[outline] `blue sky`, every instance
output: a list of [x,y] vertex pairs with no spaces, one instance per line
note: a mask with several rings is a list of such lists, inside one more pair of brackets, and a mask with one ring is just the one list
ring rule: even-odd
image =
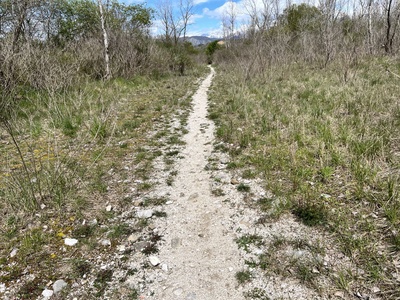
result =
[[[222,37],[222,16],[226,10],[227,2],[229,1],[221,0],[193,0],[194,4],[195,4],[191,24],[188,28],[187,36],[200,35],[204,35],[216,37]],[[244,16],[242,16],[245,11],[243,4],[244,0],[237,0],[233,4],[238,14],[238,26],[240,26],[240,22],[244,22]],[[136,0],[120,0],[120,1],[128,4],[143,3],[148,7],[156,8],[157,4],[160,0],[150,0],[146,1]],[[161,33],[158,25],[159,23],[155,19],[152,31],[153,33]],[[169,0],[174,4],[178,4],[180,0]]]
[[[299,4],[304,2],[310,5],[318,6],[319,0],[279,0],[275,1],[257,0],[189,0],[194,2],[193,18],[192,16],[191,24],[188,28],[187,36],[202,35],[213,37],[223,37],[222,22],[223,17],[229,9],[234,11],[236,16],[236,31],[240,31],[243,29],[248,28],[249,20],[249,10],[251,10],[251,5],[259,13],[264,10],[265,5],[270,5],[269,9],[272,9],[271,4],[276,2],[279,6],[278,11],[282,12],[287,5],[292,4]],[[149,0],[145,1],[141,0],[118,0],[128,4],[142,3],[149,7],[156,8],[161,1],[168,1],[174,5],[177,10],[180,2],[179,0]],[[152,28],[152,34],[157,35],[162,33],[162,29],[158,20],[155,20]],[[355,3],[359,0],[348,1],[347,6],[343,4],[346,0],[337,0],[338,4],[351,10],[355,7],[350,7],[350,1]]]

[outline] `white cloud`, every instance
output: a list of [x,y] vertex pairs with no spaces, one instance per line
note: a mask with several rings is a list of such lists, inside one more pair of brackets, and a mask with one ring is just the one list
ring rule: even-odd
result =
[[216,19],[221,19],[226,15],[233,14],[237,17],[236,18],[238,21],[243,19],[246,15],[246,11],[244,6],[243,1],[236,2],[226,1],[223,5],[213,10],[211,10],[207,8],[203,9],[203,14],[204,14],[209,17]]
[[193,3],[195,5],[199,5],[200,4],[209,2],[211,0],[194,0]]

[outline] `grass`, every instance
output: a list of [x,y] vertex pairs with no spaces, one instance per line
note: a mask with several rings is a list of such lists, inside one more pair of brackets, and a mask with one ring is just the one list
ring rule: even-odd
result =
[[[266,216],[278,217],[286,213],[292,213],[306,225],[315,226],[332,234],[355,265],[367,272],[357,283],[351,282],[349,287],[365,283],[378,285],[383,295],[389,295],[394,298],[400,296],[400,292],[396,287],[396,279],[393,275],[397,267],[393,263],[399,256],[400,207],[399,203],[400,185],[399,168],[400,164],[399,147],[400,125],[398,99],[398,78],[382,71],[382,66],[391,65],[395,70],[400,70],[399,62],[390,58],[364,60],[352,67],[353,77],[345,83],[340,77],[341,66],[333,64],[322,70],[298,63],[285,66],[273,66],[264,74],[256,74],[246,81],[241,69],[221,63],[210,94],[211,104],[209,115],[217,124],[216,134],[219,142],[223,142],[231,158],[230,166],[245,177],[264,179],[265,188],[273,193],[275,199],[281,199],[279,209],[275,207],[274,200],[260,199],[257,203]],[[307,270],[300,268],[304,278],[308,276]],[[362,235],[362,243],[357,237]]]
[[[205,71],[198,69],[177,80],[174,76],[157,79],[143,78],[128,80],[116,79],[106,82],[83,82],[81,86],[57,93],[49,94],[38,91],[26,91],[13,121],[13,134],[20,152],[13,143],[11,134],[0,128],[0,213],[8,217],[0,219],[0,259],[1,279],[6,285],[15,287],[23,298],[30,293],[34,296],[39,295],[47,282],[62,278],[71,278],[71,281],[86,275],[94,282],[100,295],[113,274],[98,271],[95,258],[107,256],[111,248],[98,247],[97,241],[107,236],[116,240],[124,238],[132,232],[140,233],[151,223],[147,220],[138,220],[132,224],[118,222],[119,205],[130,206],[133,199],[153,188],[153,184],[148,181],[153,170],[153,160],[163,154],[158,148],[161,142],[152,133],[179,112],[184,121],[191,103],[187,87],[194,87],[193,82]],[[181,144],[180,135],[168,131],[163,138],[172,144]],[[163,205],[168,200],[163,198],[145,198],[144,206]],[[64,240],[67,236],[80,240],[77,245],[64,251]],[[7,258],[14,248],[18,249],[11,268],[6,267]],[[26,269],[39,281],[30,284],[23,275]],[[146,249],[146,253],[154,253],[158,250],[152,241],[152,246]],[[171,150],[165,155],[171,159],[176,157],[177,152]],[[107,203],[112,204],[112,211],[106,212]],[[166,213],[159,211],[156,216],[165,217]],[[175,174],[171,171],[171,181]],[[152,237],[155,241],[160,237]]]
[[243,235],[243,236],[237,239],[236,242],[238,244],[239,248],[243,248],[246,252],[249,252],[250,251],[249,247],[251,246],[249,245],[255,245],[253,246],[258,247],[264,244],[263,238],[261,236],[257,235]]
[[246,270],[244,271],[240,271],[235,274],[235,276],[237,280],[240,284],[243,284],[251,280],[251,275],[250,271]]

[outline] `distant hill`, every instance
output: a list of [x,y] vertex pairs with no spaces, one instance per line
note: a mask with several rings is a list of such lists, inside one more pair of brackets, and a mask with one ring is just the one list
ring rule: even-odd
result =
[[192,37],[187,37],[186,40],[191,43],[195,46],[205,45],[211,42],[216,40],[220,40],[220,38],[212,38],[205,36],[190,36]]

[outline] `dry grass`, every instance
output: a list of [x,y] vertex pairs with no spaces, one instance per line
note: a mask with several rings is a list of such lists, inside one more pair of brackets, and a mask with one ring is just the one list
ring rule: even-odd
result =
[[[0,217],[0,282],[20,288],[20,297],[35,297],[49,281],[63,277],[73,280],[75,272],[68,262],[96,254],[99,237],[105,236],[105,230],[109,229],[108,239],[115,240],[125,237],[133,231],[140,231],[148,225],[144,221],[133,224],[112,224],[116,211],[127,205],[133,205],[141,196],[142,191],[151,187],[147,180],[152,170],[152,160],[162,154],[145,150],[157,144],[159,139],[153,133],[154,129],[166,123],[178,110],[186,111],[190,110],[190,91],[195,88],[195,81],[206,69],[196,69],[186,76],[153,79],[144,77],[137,77],[130,81],[118,79],[106,83],[90,82],[66,92],[48,94],[35,91],[25,91],[13,117],[13,135],[21,152],[19,156],[9,132],[1,131],[0,158]],[[62,252],[65,237],[79,238],[78,248],[74,251]],[[24,271],[27,267],[36,277],[38,282],[31,283]],[[17,256],[10,258],[12,249],[18,249]],[[109,203],[114,208],[110,211],[105,210]],[[137,192],[132,193],[133,186]],[[90,257],[87,264],[90,268]]]
[[388,67],[396,73],[400,73],[400,65],[397,61],[386,58],[364,61],[346,71],[345,77],[340,66],[333,65],[326,69],[318,69],[295,63],[288,66],[276,66],[250,79],[235,66],[221,64],[211,94],[212,105],[209,116],[217,122],[217,137],[226,142],[233,161],[230,165],[242,171],[244,177],[251,173],[265,179],[265,187],[273,193],[275,198],[283,198],[287,204],[281,213],[289,210],[307,225],[316,226],[332,233],[344,254],[364,270],[365,274],[358,274],[352,283],[353,287],[367,282],[379,286],[382,297],[392,299],[400,296],[398,281],[400,277],[398,270],[400,258],[399,236],[400,224],[399,184],[400,158],[399,144],[400,128],[400,108],[398,98],[399,78],[384,70]]

